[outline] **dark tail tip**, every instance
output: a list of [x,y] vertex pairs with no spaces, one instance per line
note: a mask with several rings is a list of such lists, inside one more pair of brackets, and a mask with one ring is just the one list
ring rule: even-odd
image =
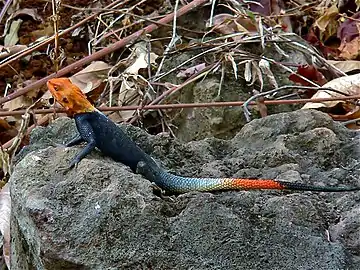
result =
[[356,191],[360,191],[360,187],[335,187],[323,186],[325,187],[320,186],[316,186],[299,183],[294,183],[282,181],[276,181],[284,187],[284,189],[293,190],[306,191],[325,192],[345,192]]

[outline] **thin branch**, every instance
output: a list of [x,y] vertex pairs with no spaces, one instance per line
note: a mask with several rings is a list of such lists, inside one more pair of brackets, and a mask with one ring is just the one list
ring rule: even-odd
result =
[[[225,107],[239,107],[244,105],[246,101],[232,101],[228,102],[221,102],[199,103],[190,103],[168,104],[154,104],[134,106],[128,106],[98,107],[97,109],[101,111],[121,111],[144,110],[159,110],[172,109],[195,108]],[[263,104],[268,105],[293,104],[301,104],[310,102],[313,103],[318,103],[330,101],[340,101],[353,100],[360,99],[360,95],[351,96],[328,98],[304,99],[282,100],[265,100]],[[53,109],[37,109],[30,111],[36,114],[47,114],[55,112],[58,113],[66,113],[66,110],[61,108]],[[6,116],[23,115],[27,110],[19,110],[17,111],[0,111],[0,117]],[[256,102],[252,101],[246,104],[249,105],[256,105]]]
[[176,0],[174,11],[174,18],[173,23],[172,36],[170,41],[163,54],[163,56],[158,68],[154,77],[156,78],[161,72],[163,65],[168,54],[170,50],[174,47],[176,43],[180,38],[177,34],[176,29],[176,12],[177,14],[179,0]]
[[[152,24],[108,46],[103,49],[98,51],[91,55],[86,57],[63,68],[56,73],[53,73],[23,88],[19,89],[15,92],[7,96],[0,99],[0,105],[22,95],[36,88],[40,87],[46,83],[50,79],[67,75],[69,73],[81,67],[105,56],[123,47],[128,44],[133,42],[140,37],[145,34],[150,33],[160,27],[156,24]],[[179,9],[176,16],[181,16],[207,2],[207,0],[195,0],[187,5]],[[158,21],[160,23],[167,23],[173,20],[174,14],[172,13],[163,18]]]
[[[12,3],[13,1],[11,0],[7,0],[4,5],[0,13],[0,24],[2,20],[3,19],[8,9]],[[4,34],[5,36],[5,33]]]
[[[320,91],[318,90],[332,91],[336,93],[341,94],[347,97],[349,97],[348,93],[343,93],[340,91],[331,88],[323,87],[314,87],[304,86],[290,85],[286,85],[288,86],[284,86],[277,88],[273,89],[269,91],[264,92],[254,95],[247,100],[243,105],[244,109],[244,114],[247,121],[250,122],[251,118],[250,119],[251,114],[247,107],[249,106],[250,102],[257,98],[261,97],[275,93],[279,91],[293,89],[315,90]],[[315,102],[310,100],[318,100],[314,98],[315,99],[310,99],[309,103],[310,102]],[[337,98],[333,99],[336,100],[340,100]]]
[[[49,44],[55,39],[55,35],[54,35],[43,41],[38,44],[34,44],[32,45],[28,48],[24,50],[10,56],[2,61],[0,61],[0,69],[23,57],[28,55],[37,50]],[[70,27],[61,32],[60,31],[58,37],[60,37],[67,34],[86,23],[88,21],[94,18],[100,14],[102,12],[98,12],[91,15]],[[110,8],[115,6],[119,3],[123,1],[124,0],[116,0],[104,8]]]

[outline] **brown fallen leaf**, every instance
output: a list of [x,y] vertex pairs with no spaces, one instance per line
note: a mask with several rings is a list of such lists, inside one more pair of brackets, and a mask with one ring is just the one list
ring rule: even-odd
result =
[[358,37],[357,37],[352,40],[348,42],[344,39],[341,43],[338,49],[340,52],[339,57],[340,57],[346,60],[350,60],[355,59],[358,57],[360,49],[360,38]]
[[345,73],[356,70],[360,70],[360,61],[354,60],[339,61],[333,60],[326,60],[328,63],[333,65],[337,68]]
[[[322,108],[322,111],[327,112],[334,120],[339,121],[346,121],[360,118],[360,107],[355,104],[348,101],[337,101],[330,101],[319,103],[306,103],[301,109],[318,109]],[[343,93],[349,95],[360,95],[360,74],[354,74],[356,75],[341,77],[333,80],[323,85],[323,87],[332,88],[342,92]],[[343,97],[344,95],[333,91],[321,90],[314,94],[312,98],[328,98]],[[356,123],[346,124],[346,126],[351,129],[360,129],[360,125]]]
[[[135,44],[132,49],[132,53],[130,55],[125,61],[128,65],[120,77],[121,84],[118,96],[117,103],[118,106],[129,105],[139,105],[143,94],[141,89],[143,89],[146,84],[145,80],[138,74],[140,69],[144,69],[156,63],[155,61],[157,58],[159,56],[152,52],[149,52],[146,42],[142,41]],[[136,110],[130,111],[123,111],[119,112],[119,114],[123,120],[127,120],[135,114]]]
[[[336,121],[347,121],[355,119],[360,119],[360,110],[360,106],[358,106],[354,108],[347,113],[343,115],[333,114],[329,113],[330,116]],[[352,123],[346,125],[347,128],[356,130],[360,129],[360,120],[358,122]]]
[[[113,67],[105,62],[99,61],[94,61],[88,66],[82,70],[70,77],[69,76],[70,81],[81,89],[87,96],[92,98],[92,100],[96,100],[100,93],[97,91],[105,79],[107,79],[109,70]],[[46,101],[48,101],[53,98],[49,91],[46,91],[41,98]],[[104,88],[100,88],[101,91]],[[95,89],[95,96],[94,94]]]
[[18,134],[18,130],[13,126],[8,123],[5,119],[1,118],[0,119],[0,144],[2,145],[13,138]]
[[[316,67],[312,65],[302,65],[298,67],[296,74],[293,74],[289,75],[289,79],[294,82],[298,83],[304,86],[313,86],[308,82],[301,78],[304,77],[315,83],[316,83],[321,86],[325,84],[327,81],[323,74],[319,71],[318,71]],[[298,76],[299,75],[303,76],[302,77]]]
[[112,66],[102,61],[94,61],[88,66],[82,70],[78,72],[69,78],[71,82],[78,86],[84,93],[87,93],[91,91],[100,86],[100,85],[107,77],[109,71],[112,67]]
[[8,111],[13,111],[18,109],[22,109],[27,107],[31,105],[32,104],[32,100],[23,95],[24,96],[20,96],[4,104],[3,108],[6,109],[10,110]]
[[346,18],[344,22],[341,23],[337,30],[337,37],[342,41],[349,42],[354,39],[354,38],[359,37],[359,31],[358,27],[360,16],[360,12],[357,12],[350,17],[352,18]]
[[[128,105],[130,106],[135,105],[139,105],[141,98],[140,94],[140,89],[138,89],[138,85],[136,79],[135,79],[131,77],[127,77],[129,78],[124,78],[122,83],[120,89],[118,97],[118,106]],[[136,111],[137,110],[130,110],[128,111],[120,111],[119,114],[121,117],[123,121],[125,121],[132,117]]]
[[[217,32],[226,35],[237,33],[244,33],[244,34],[252,32],[257,32],[257,27],[256,22],[247,17],[243,16],[235,16],[224,13],[214,15],[212,23],[213,26],[210,32]],[[235,36],[231,38],[236,41],[242,40],[242,36]],[[206,22],[207,27],[211,26],[210,21]]]

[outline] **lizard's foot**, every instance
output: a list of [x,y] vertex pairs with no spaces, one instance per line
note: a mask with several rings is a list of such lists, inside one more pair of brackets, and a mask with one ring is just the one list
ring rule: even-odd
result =
[[64,166],[62,167],[58,167],[55,171],[58,173],[62,173],[64,175],[68,172],[69,172],[71,168],[70,167],[66,167]]
[[70,171],[72,169],[77,169],[78,163],[74,163],[74,165],[72,161],[69,166],[58,167],[58,169],[56,169],[56,172],[60,172],[64,175]]

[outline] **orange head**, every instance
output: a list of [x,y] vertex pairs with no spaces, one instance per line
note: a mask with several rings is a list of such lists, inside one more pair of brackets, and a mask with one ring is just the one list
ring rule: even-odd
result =
[[48,88],[55,100],[66,109],[69,114],[75,114],[80,113],[91,112],[95,111],[95,107],[88,101],[84,93],[80,89],[80,88],[75,85],[67,78],[56,78],[48,80],[47,84]]

